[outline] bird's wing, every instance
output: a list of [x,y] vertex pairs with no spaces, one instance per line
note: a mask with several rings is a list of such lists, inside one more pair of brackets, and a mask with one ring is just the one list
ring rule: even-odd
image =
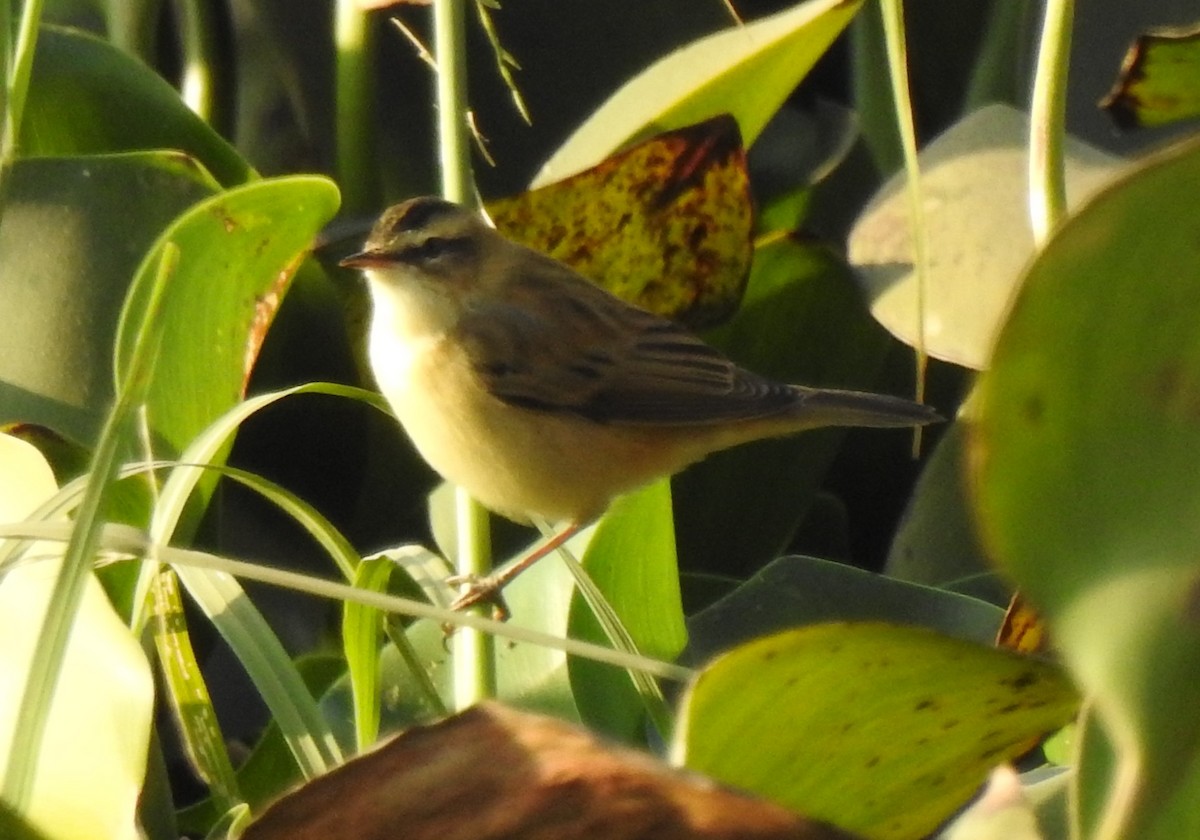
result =
[[509,298],[466,313],[457,327],[459,342],[488,391],[507,403],[545,411],[572,413],[604,424],[704,424],[770,415],[795,402],[795,390],[744,370],[677,324],[624,303],[570,273],[556,275],[543,273],[530,276]]

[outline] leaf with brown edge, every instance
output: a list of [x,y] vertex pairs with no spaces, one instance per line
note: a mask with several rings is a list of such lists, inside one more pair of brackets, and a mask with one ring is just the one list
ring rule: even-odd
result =
[[1120,128],[1129,129],[1156,126],[1200,116],[1200,26],[1189,29],[1152,31],[1138,36],[1128,50],[1113,88],[1098,104],[1107,111]]
[[519,837],[529,840],[698,840],[853,840],[853,835],[722,787],[698,775],[670,768],[648,755],[605,743],[578,726],[488,703],[433,725],[414,728],[274,803],[242,836],[244,840],[384,840],[496,840]]
[[1045,653],[1049,648],[1048,630],[1045,623],[1020,592],[1015,592],[1011,598],[996,640],[996,646],[1019,653],[1033,655]]
[[744,150],[736,122],[726,114],[685,128],[661,134],[620,152],[588,170],[551,185],[488,204],[487,209],[502,234],[561,261],[618,296],[641,307],[698,328],[718,323],[737,307],[745,287],[752,256],[753,210]]

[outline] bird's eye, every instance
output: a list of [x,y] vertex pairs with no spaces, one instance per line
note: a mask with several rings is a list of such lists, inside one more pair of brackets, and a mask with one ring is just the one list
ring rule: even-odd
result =
[[413,255],[418,261],[430,262],[440,258],[455,250],[455,241],[441,237],[430,237],[413,249]]

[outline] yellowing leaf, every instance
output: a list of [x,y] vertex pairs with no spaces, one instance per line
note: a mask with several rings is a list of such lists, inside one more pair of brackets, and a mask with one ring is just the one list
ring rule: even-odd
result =
[[1187,30],[1164,30],[1140,35],[1129,48],[1114,86],[1100,104],[1121,128],[1131,128],[1157,126],[1200,116],[1200,27]]
[[699,675],[685,696],[672,754],[687,767],[876,840],[914,840],[925,837],[970,797],[993,767],[1028,750],[1030,739],[1058,728],[1072,717],[1078,701],[1071,684],[1053,665],[912,627],[874,623],[817,624],[760,638],[718,657]]
[[647,140],[561,182],[488,204],[488,210],[502,234],[561,260],[616,295],[653,312],[676,318],[696,327],[714,324],[735,309],[744,289],[752,256],[753,213],[744,153],[736,123],[727,115]]

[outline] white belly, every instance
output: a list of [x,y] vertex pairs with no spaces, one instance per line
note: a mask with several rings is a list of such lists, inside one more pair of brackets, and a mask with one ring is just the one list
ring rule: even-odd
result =
[[409,437],[423,457],[441,476],[465,489],[487,507],[517,521],[528,521],[533,514],[555,522],[586,522],[602,513],[613,497],[680,469],[695,458],[683,456],[661,430],[599,426],[572,415],[526,409],[505,404],[486,391],[461,356],[445,345],[442,339],[430,338],[407,342],[371,341],[372,365],[380,386]]

